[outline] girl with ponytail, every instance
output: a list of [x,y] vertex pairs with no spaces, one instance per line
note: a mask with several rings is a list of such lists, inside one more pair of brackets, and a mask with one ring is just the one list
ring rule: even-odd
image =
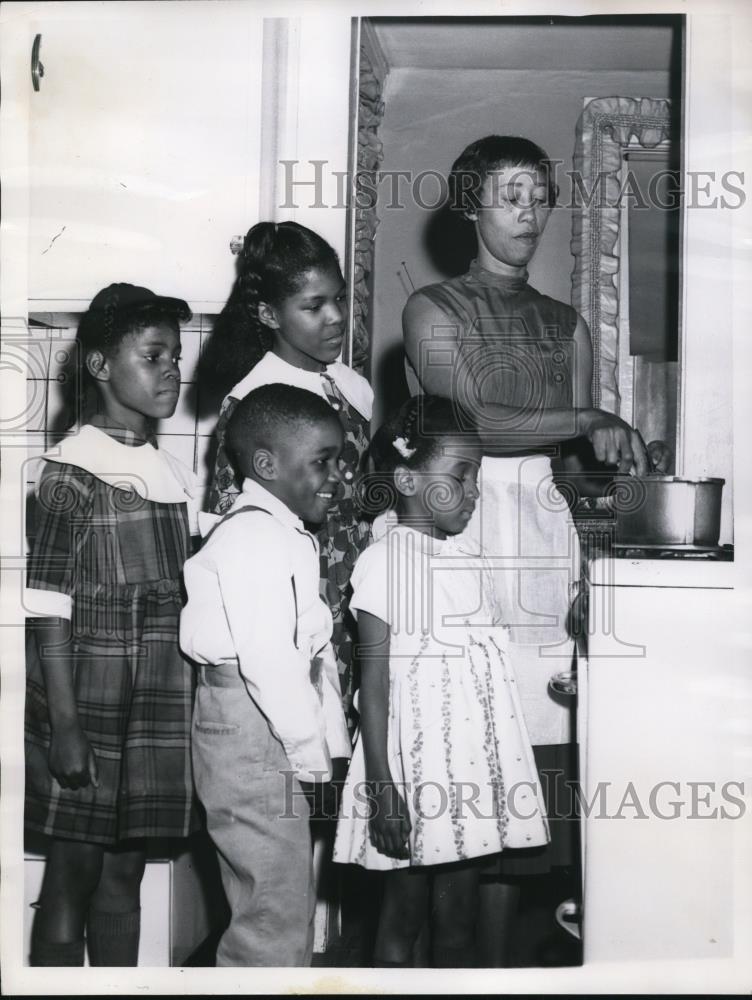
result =
[[338,662],[345,709],[350,721],[353,687],[351,622],[348,611],[351,571],[356,558],[369,542],[370,529],[355,501],[353,486],[367,445],[373,395],[369,382],[338,360],[346,332],[346,291],[337,255],[331,246],[315,232],[295,222],[261,222],[251,228],[245,238],[237,278],[227,303],[218,317],[199,364],[202,386],[223,399],[217,426],[218,448],[209,496],[209,509],[218,515],[227,512],[239,491],[239,483],[225,447],[226,424],[240,400],[262,384],[283,383],[312,391],[327,400],[341,420],[345,434],[342,492],[330,509],[328,519],[316,532],[320,547],[322,597],[331,608],[334,621],[333,643]]

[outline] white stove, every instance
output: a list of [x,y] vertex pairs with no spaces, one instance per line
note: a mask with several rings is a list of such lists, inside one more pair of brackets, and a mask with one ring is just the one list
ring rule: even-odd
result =
[[584,954],[586,962],[730,958],[735,950],[735,895],[740,851],[750,853],[752,745],[752,675],[741,640],[747,630],[739,568],[725,547],[710,551],[623,547],[589,561],[589,649],[587,662],[580,667],[578,716],[583,791],[590,816],[584,817]]

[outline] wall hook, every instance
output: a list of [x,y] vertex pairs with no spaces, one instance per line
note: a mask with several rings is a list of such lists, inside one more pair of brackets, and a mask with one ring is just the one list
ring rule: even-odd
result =
[[36,93],[40,90],[40,81],[44,74],[44,67],[39,58],[42,37],[41,34],[36,34],[32,47],[31,60],[31,72],[33,88]]

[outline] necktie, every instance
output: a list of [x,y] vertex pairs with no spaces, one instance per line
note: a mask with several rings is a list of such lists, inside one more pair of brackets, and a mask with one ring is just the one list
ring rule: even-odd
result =
[[342,396],[332,377],[325,373],[321,373],[322,386],[326,395],[328,401],[334,410],[338,412],[342,411],[344,401]]
[[[344,406],[344,399],[341,393],[332,377],[325,373],[321,373],[322,386],[328,402],[338,414],[342,413]],[[349,465],[342,461],[344,479],[347,484],[351,484],[354,478],[354,471]]]

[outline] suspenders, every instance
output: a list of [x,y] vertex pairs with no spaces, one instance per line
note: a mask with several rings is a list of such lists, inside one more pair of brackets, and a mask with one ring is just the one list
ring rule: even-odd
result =
[[[230,519],[240,514],[247,512],[261,512],[273,517],[270,511],[264,508],[253,505],[246,505],[236,510],[224,515],[221,520],[214,525],[204,539],[203,544],[205,544],[214,533],[218,529]],[[298,648],[298,605],[296,585],[294,575],[290,578],[294,604],[295,616],[295,627],[293,640],[296,648]],[[315,548],[315,544],[310,535],[306,532],[300,532],[310,539]]]

